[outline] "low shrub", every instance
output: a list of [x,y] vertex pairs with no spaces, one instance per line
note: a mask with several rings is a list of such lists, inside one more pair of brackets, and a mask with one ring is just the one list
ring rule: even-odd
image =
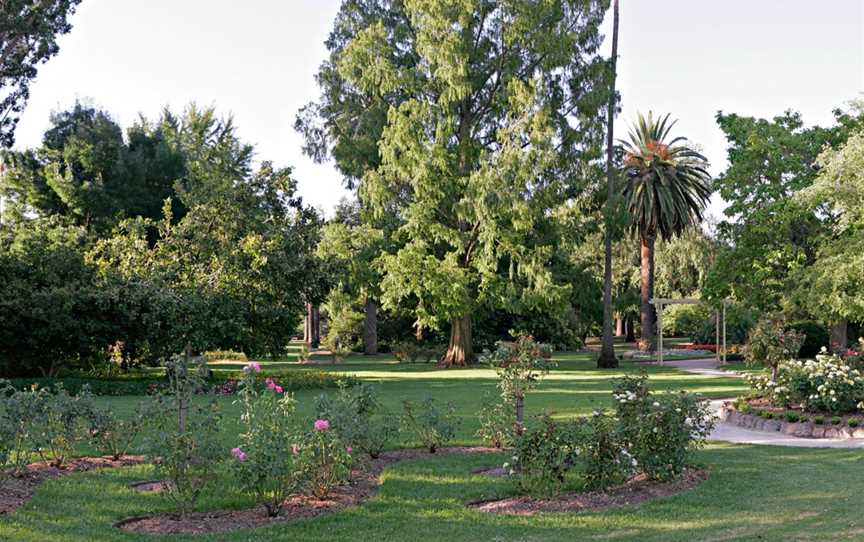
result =
[[515,438],[512,460],[502,465],[514,478],[517,487],[522,491],[532,494],[546,494],[557,493],[564,482],[566,473],[575,465],[576,458],[580,452],[579,445],[582,439],[576,438],[576,424],[572,422],[557,422],[548,416],[542,416],[536,425],[527,428]]
[[419,406],[411,401],[403,401],[403,424],[409,431],[413,432],[421,443],[432,453],[455,437],[455,432],[459,422],[455,415],[455,407],[452,403],[448,403],[442,408],[437,405],[432,397],[427,397]]
[[861,421],[857,418],[850,418],[847,423],[849,427],[854,428],[858,427],[861,425]]
[[129,452],[135,440],[143,429],[150,416],[148,403],[142,403],[131,418],[123,418],[110,411],[98,409],[91,414],[90,421],[90,432],[91,438],[98,451],[103,454],[110,455],[114,460],[118,460]]
[[822,416],[817,416],[813,418],[813,423],[817,425],[823,425],[825,422],[825,418]]
[[322,395],[317,398],[315,407],[318,419],[328,419],[333,429],[343,442],[376,459],[386,447],[398,437],[399,429],[398,417],[393,416],[383,408],[378,398],[376,389],[368,384],[362,383],[350,387],[344,384],[336,394]]
[[26,391],[17,390],[7,381],[0,381],[0,447],[0,474],[5,474],[9,471],[16,476],[22,474],[30,462],[35,451],[34,442],[39,433],[38,420],[43,416],[48,390],[35,387]]
[[248,359],[245,353],[228,350],[218,350],[214,351],[208,351],[203,354],[208,363],[216,361],[236,361],[246,363]]
[[800,415],[796,412],[792,411],[787,411],[785,414],[785,418],[787,422],[794,423],[798,423],[801,419]]
[[268,516],[277,516],[281,511],[283,502],[293,492],[301,487],[302,477],[296,458],[297,450],[293,416],[295,403],[292,397],[284,392],[272,379],[263,390],[258,384],[256,371],[249,369],[241,383],[238,401],[242,408],[241,422],[243,429],[238,446],[232,449],[232,469],[241,491],[254,497],[256,501],[264,506]]
[[477,434],[484,442],[496,448],[501,448],[512,445],[516,433],[516,412],[514,402],[503,400],[499,394],[485,396],[479,414],[480,427]]
[[305,491],[320,500],[326,498],[332,489],[349,482],[353,461],[352,448],[341,440],[336,432],[331,429],[330,420],[319,419],[314,422],[311,430],[304,433],[296,450],[297,456],[296,460],[301,474]]
[[687,392],[656,395],[647,390],[647,376],[621,378],[614,386],[617,399],[616,407],[623,437],[630,452],[639,463],[643,472],[652,480],[669,480],[680,474],[685,466],[692,450],[702,445],[713,428],[713,420],[706,402]]
[[823,352],[817,355],[815,360],[792,360],[781,362],[777,367],[775,379],[765,375],[748,375],[748,381],[755,392],[764,396],[775,406],[787,407],[794,404],[799,404],[808,412],[854,412],[864,397],[864,375],[857,369],[852,368],[843,357]]
[[784,361],[797,358],[802,345],[805,339],[804,335],[793,329],[785,330],[783,322],[774,317],[769,316],[760,320],[750,333],[744,352],[746,362],[751,365],[762,362],[772,370],[771,380],[776,380],[779,366]]
[[842,423],[842,419],[840,417],[836,417],[836,416],[831,418],[831,424],[834,425],[839,425]]

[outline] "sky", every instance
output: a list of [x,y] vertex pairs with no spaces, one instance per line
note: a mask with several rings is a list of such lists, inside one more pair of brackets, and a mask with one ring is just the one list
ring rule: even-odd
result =
[[[301,139],[292,126],[297,109],[318,97],[314,74],[326,54],[324,43],[341,1],[332,0],[83,0],[72,21],[73,31],[59,39],[60,53],[41,67],[17,131],[17,148],[37,146],[54,110],[68,108],[77,98],[104,108],[125,128],[141,114],[153,118],[166,106],[179,111],[191,101],[233,115],[240,137],[256,145],[258,158],[293,167],[303,199],[327,212],[347,193],[333,164],[316,164],[301,153]],[[799,110],[808,124],[831,124],[831,110],[861,96],[864,89],[864,0],[621,0],[618,86],[622,99],[622,112],[616,121],[616,137],[623,137],[637,112],[671,113],[678,120],[675,135],[684,135],[702,148],[715,175],[725,170],[727,145],[714,119],[717,111],[769,118],[787,109]],[[715,197],[709,210],[715,216],[722,214],[723,202]],[[607,20],[603,32],[611,38],[611,21]],[[603,51],[612,48],[608,38]]]

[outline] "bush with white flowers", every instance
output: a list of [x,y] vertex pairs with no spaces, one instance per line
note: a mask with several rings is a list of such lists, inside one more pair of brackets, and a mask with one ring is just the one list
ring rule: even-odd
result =
[[838,413],[851,412],[864,407],[864,375],[844,358],[835,354],[830,354],[825,349],[813,360],[789,360],[779,364],[776,381],[767,376],[750,377],[750,383],[756,393],[768,398],[773,405],[782,407],[801,406],[804,410],[812,412],[829,412]]

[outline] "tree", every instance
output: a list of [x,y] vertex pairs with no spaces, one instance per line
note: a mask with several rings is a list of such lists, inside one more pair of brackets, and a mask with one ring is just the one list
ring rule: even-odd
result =
[[[473,362],[472,312],[479,301],[520,311],[560,302],[569,288],[554,283],[545,263],[555,248],[537,241],[534,228],[549,220],[549,210],[563,201],[569,190],[577,191],[589,164],[600,157],[603,108],[608,97],[607,64],[597,53],[601,38],[597,31],[608,3],[603,1],[558,1],[539,4],[523,0],[505,3],[482,0],[470,2],[415,0],[403,3],[410,24],[401,41],[393,44],[383,23],[365,28],[346,46],[339,68],[352,85],[382,95],[401,88],[406,100],[389,109],[380,144],[381,166],[362,177],[360,195],[381,215],[393,209],[394,200],[403,223],[395,233],[405,244],[393,255],[384,256],[383,306],[395,306],[408,297],[418,300],[415,312],[421,325],[436,328],[445,322],[450,322],[450,341],[440,366],[462,365]],[[393,62],[393,49],[416,55],[418,62],[406,67]]]
[[[51,126],[44,134],[40,148],[20,152],[6,151],[2,157],[7,169],[0,184],[0,191],[15,211],[43,216],[60,215],[101,234],[105,234],[123,218],[141,216],[156,220],[160,219],[164,200],[175,195],[174,183],[186,175],[185,160],[181,152],[167,141],[162,125],[152,125],[142,118],[129,129],[125,140],[121,127],[105,111],[77,102],[72,108],[51,114]],[[175,218],[181,217],[186,208],[179,206],[175,211]]]
[[650,302],[654,295],[654,251],[656,238],[669,239],[682,233],[688,228],[698,226],[702,220],[702,213],[712,193],[706,159],[688,144],[686,138],[679,137],[666,142],[675,122],[669,123],[669,114],[656,120],[650,112],[647,118],[640,114],[629,135],[629,141],[623,141],[628,179],[621,190],[630,218],[630,232],[640,239],[641,267],[641,309],[642,333],[639,346],[644,350],[652,348],[655,332],[656,312]]
[[604,230],[604,269],[603,292],[603,326],[601,351],[597,360],[598,368],[613,368],[619,365],[614,351],[613,322],[612,277],[612,207],[615,196],[613,165],[613,128],[617,97],[615,89],[615,81],[616,77],[619,16],[619,0],[614,0],[613,9],[613,30],[611,64],[611,79],[609,103],[607,107],[607,137],[606,141],[607,151],[606,163],[607,175],[606,226]]
[[816,163],[819,173],[813,185],[797,194],[797,198],[813,210],[828,210],[826,215],[827,226],[824,233],[819,239],[817,256],[812,265],[800,270],[802,276],[798,293],[800,300],[822,319],[832,324],[832,347],[844,351],[847,345],[846,324],[847,320],[864,321],[864,295],[861,290],[864,279],[864,172],[864,129],[853,133],[838,149],[825,148]]
[[81,0],[6,0],[0,4],[0,147],[11,147],[14,142],[14,133],[20,115],[27,103],[30,84],[37,74],[37,67],[58,53],[60,48],[56,41],[57,36],[68,33],[72,28],[68,20],[75,11]]

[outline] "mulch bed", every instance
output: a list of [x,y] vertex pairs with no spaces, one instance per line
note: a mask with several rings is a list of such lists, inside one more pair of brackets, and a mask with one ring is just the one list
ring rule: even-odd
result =
[[423,449],[406,449],[383,453],[379,458],[368,461],[363,468],[353,470],[351,484],[335,488],[325,501],[303,496],[293,496],[285,502],[280,515],[276,517],[268,517],[263,506],[247,509],[192,513],[181,516],[169,513],[127,518],[115,523],[115,527],[128,531],[157,534],[207,534],[247,528],[255,528],[296,519],[313,517],[363,503],[376,493],[380,484],[379,475],[386,466],[403,461],[459,453],[479,453],[500,452],[498,449],[482,447],[449,447],[439,449],[434,455]]
[[708,478],[707,471],[688,468],[680,477],[670,482],[657,482],[649,481],[642,475],[635,477],[626,483],[603,492],[587,492],[563,494],[553,498],[543,499],[521,496],[497,500],[487,500],[468,503],[468,507],[482,512],[515,515],[531,515],[547,512],[571,512],[600,511],[615,507],[638,504],[646,501],[675,495],[692,489]]
[[30,464],[25,472],[18,476],[11,476],[6,479],[0,480],[0,515],[10,514],[14,512],[29,500],[39,485],[46,480],[58,478],[69,474],[103,468],[112,468],[116,467],[142,464],[147,460],[142,456],[124,456],[117,460],[107,456],[105,457],[88,457],[72,459],[66,462],[62,468],[58,468],[45,461]]

